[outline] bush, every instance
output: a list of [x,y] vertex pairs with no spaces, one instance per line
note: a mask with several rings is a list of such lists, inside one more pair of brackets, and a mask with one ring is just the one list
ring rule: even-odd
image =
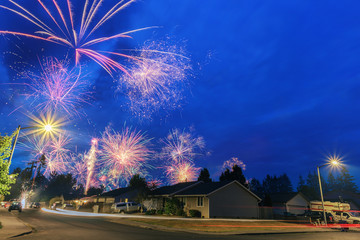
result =
[[164,210],[160,209],[161,210],[157,210],[156,213],[156,214],[161,215],[164,213]]
[[201,216],[201,212],[197,210],[189,210],[189,213],[190,217],[196,217],[200,218]]
[[170,215],[178,215],[178,213],[181,213],[182,209],[182,205],[179,199],[174,198],[172,199],[168,199],[165,204],[164,210],[165,214]]
[[154,209],[152,209],[147,211],[146,210],[145,215],[152,215],[156,214],[156,210]]

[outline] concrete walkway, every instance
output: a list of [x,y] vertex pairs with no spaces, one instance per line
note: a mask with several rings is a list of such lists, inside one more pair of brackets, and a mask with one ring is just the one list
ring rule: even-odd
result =
[[0,221],[2,225],[2,227],[0,230],[0,239],[7,239],[12,237],[19,236],[31,233],[32,232],[32,228],[28,226],[19,219],[19,218],[15,215],[22,214],[17,211],[14,211],[10,213],[7,209],[1,208],[0,211]]

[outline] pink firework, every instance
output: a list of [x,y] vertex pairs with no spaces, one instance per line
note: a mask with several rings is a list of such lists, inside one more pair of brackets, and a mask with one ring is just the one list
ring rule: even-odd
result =
[[88,82],[84,80],[81,74],[81,68],[69,68],[69,63],[66,61],[61,61],[54,58],[50,57],[45,59],[41,67],[42,71],[39,75],[31,73],[24,74],[26,78],[30,79],[31,83],[28,84],[31,93],[26,96],[33,101],[33,105],[35,104],[36,109],[44,112],[58,110],[62,110],[71,115],[79,113],[77,109],[84,103],[88,103],[91,94],[88,90],[90,86]]
[[232,157],[232,158],[224,162],[222,167],[222,171],[227,170],[225,169],[230,169],[230,170],[236,165],[238,166],[244,170],[246,170],[246,164],[242,161],[235,157]]
[[101,141],[101,158],[104,166],[107,170],[108,174],[108,182],[110,177],[112,179],[117,183],[126,183],[134,173],[142,174],[142,173],[148,165],[147,162],[152,152],[149,150],[148,145],[150,140],[145,137],[141,132],[133,131],[129,128],[126,128],[120,133],[114,131],[107,128],[103,134]]
[[70,157],[69,155],[70,151],[66,148],[66,145],[68,145],[71,139],[63,133],[60,133],[57,138],[52,140],[49,146],[50,149],[48,154],[44,156],[46,156],[46,168],[44,174],[45,176],[49,176],[53,172],[59,173],[60,174],[66,172],[67,166],[66,168],[66,163],[67,163]]
[[94,48],[96,45],[118,39],[131,38],[129,34],[150,28],[144,28],[131,30],[116,34],[97,38],[93,38],[93,33],[95,32],[110,19],[119,12],[128,6],[136,0],[128,0],[114,1],[114,6],[107,11],[103,16],[97,17],[99,10],[104,0],[86,0],[78,15],[73,13],[73,5],[70,0],[62,1],[59,3],[55,0],[51,0],[52,4],[46,4],[41,0],[31,0],[34,2],[33,7],[40,9],[44,12],[37,16],[31,12],[22,5],[13,0],[7,0],[10,6],[0,5],[1,8],[8,10],[28,21],[38,28],[39,30],[34,33],[25,33],[13,31],[0,31],[0,34],[8,34],[22,37],[26,37],[44,41],[68,47],[74,50],[76,63],[78,63],[81,56],[86,56],[94,61],[98,64],[110,74],[115,71],[119,70],[128,73],[121,64],[109,57],[109,55],[121,57],[129,59],[134,59],[133,57],[119,52],[99,51]]
[[71,160],[67,167],[68,167],[67,171],[72,174],[73,177],[77,180],[76,184],[79,185],[85,186],[86,185],[87,175],[87,169],[86,156],[85,158],[86,153],[82,154],[73,155],[69,158],[71,158]]
[[169,45],[166,41],[154,42],[147,42],[144,47],[139,50],[139,55],[137,58],[141,61],[133,61],[129,70],[129,75],[124,75],[121,82],[121,87],[125,83],[130,101],[130,108],[134,114],[143,117],[150,117],[152,113],[161,109],[174,109],[180,107],[183,96],[182,93],[191,69],[190,59],[186,57],[183,49],[174,45]]
[[162,149],[161,154],[161,158],[169,160],[176,162],[180,162],[186,160],[192,162],[196,156],[201,155],[201,151],[205,146],[204,139],[201,137],[195,137],[190,133],[183,131],[181,133],[178,129],[174,129],[168,134],[167,138],[163,139],[162,142],[166,145]]
[[91,148],[89,152],[85,155],[86,159],[87,167],[87,174],[85,187],[84,194],[87,195],[87,192],[90,187],[93,183],[93,176],[95,169],[95,165],[97,160],[97,156],[98,150],[97,151],[98,143],[98,139],[94,138],[93,138],[91,142]]
[[47,153],[49,149],[49,145],[50,145],[48,141],[46,141],[38,135],[34,135],[28,136],[25,135],[24,138],[19,141],[19,143],[20,147],[29,152],[30,152],[32,160],[39,160],[42,155]]
[[200,168],[195,167],[193,163],[187,162],[177,162],[170,166],[166,167],[166,174],[169,180],[170,184],[174,184],[182,182],[187,182],[194,181],[196,180],[200,170]]

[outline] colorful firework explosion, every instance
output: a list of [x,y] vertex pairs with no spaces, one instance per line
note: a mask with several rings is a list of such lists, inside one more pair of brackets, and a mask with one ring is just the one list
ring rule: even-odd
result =
[[141,132],[133,131],[130,128],[126,128],[120,133],[114,131],[109,128],[107,128],[103,134],[101,141],[101,159],[108,176],[107,181],[113,181],[117,187],[117,185],[127,183],[134,174],[139,174],[144,175],[145,168],[149,166],[147,162],[152,152],[149,150],[148,145],[150,140],[145,137]]
[[95,138],[93,138],[91,142],[91,148],[89,152],[85,155],[87,168],[87,174],[85,187],[84,192],[85,195],[87,195],[87,192],[93,182],[93,178],[95,167],[95,166],[97,159],[97,155],[98,149],[97,151],[98,144],[98,140]]
[[64,173],[65,173],[67,169],[66,165],[69,159],[70,159],[69,150],[65,148],[69,143],[70,142],[70,138],[63,133],[56,137],[58,138],[53,139],[49,145],[49,150],[48,154],[45,154],[46,158],[46,168],[44,172],[45,177],[49,177],[51,173],[55,172],[59,174]]
[[162,149],[161,154],[161,158],[174,161],[175,162],[180,162],[186,160],[192,162],[196,156],[200,155],[202,150],[205,146],[205,143],[203,137],[194,137],[191,133],[183,131],[181,132],[177,129],[172,129],[166,138],[161,141],[166,145]]
[[169,46],[167,42],[157,42],[153,41],[145,44],[143,48],[139,50],[139,55],[137,58],[141,61],[133,61],[129,70],[129,75],[124,75],[120,83],[121,87],[125,83],[130,101],[130,109],[136,115],[142,117],[150,117],[152,113],[162,109],[173,109],[178,108],[183,97],[182,92],[191,68],[190,59],[186,57],[183,49],[174,45]]
[[85,81],[81,75],[81,67],[77,67],[72,69],[69,68],[69,62],[65,61],[61,61],[55,58],[49,57],[44,60],[41,66],[42,71],[40,75],[35,75],[37,74],[27,72],[22,74],[27,78],[31,80],[31,83],[27,85],[30,89],[31,94],[26,94],[27,98],[32,99],[32,105],[35,105],[35,110],[43,112],[64,110],[68,115],[79,114],[78,109],[82,103],[87,103],[90,98],[89,85],[87,81]]
[[49,142],[42,140],[40,136],[36,135],[28,136],[25,135],[19,142],[19,146],[26,151],[30,152],[31,156],[31,160],[36,160],[40,159],[40,157],[48,151],[49,146]]
[[176,184],[182,182],[187,182],[194,181],[196,180],[200,170],[200,168],[195,167],[193,163],[187,162],[178,162],[171,165],[173,166],[168,166],[166,169],[166,174],[169,180],[170,184]]
[[225,169],[230,169],[230,170],[236,165],[238,166],[244,170],[246,170],[246,164],[242,161],[235,157],[232,157],[232,158],[224,162],[222,167],[222,171],[227,170]]
[[[81,56],[85,55],[97,63],[111,75],[114,71],[120,70],[127,73],[126,69],[121,64],[106,55],[112,55],[130,59],[134,59],[132,56],[117,52],[99,51],[91,47],[95,45],[122,38],[130,38],[129,34],[139,31],[151,28],[153,27],[136,29],[113,35],[96,38],[92,38],[93,33],[97,30],[115,15],[136,0],[128,0],[116,1],[112,8],[105,13],[100,19],[97,19],[97,14],[104,0],[86,0],[81,10],[82,14],[79,14],[79,19],[75,19],[76,14],[73,11],[73,5],[70,0],[64,1],[60,4],[55,0],[52,1],[53,4],[46,4],[41,0],[33,1],[38,4],[38,8],[42,9],[48,18],[41,20],[40,14],[37,16],[15,1],[11,0],[7,0],[11,6],[0,5],[0,8],[8,10],[35,25],[40,30],[32,34],[13,31],[0,31],[0,34],[9,34],[21,37],[26,37],[41,40],[71,48],[75,51],[75,60],[78,65]],[[77,22],[81,23],[79,27],[74,26]],[[51,13],[56,11],[56,15]]]
[[68,163],[68,167],[67,171],[72,174],[72,175],[76,180],[77,181],[76,183],[79,187],[80,185],[84,186],[86,185],[87,175],[87,167],[86,156],[85,158],[86,153],[82,154],[72,154],[70,157],[71,160],[69,164]]

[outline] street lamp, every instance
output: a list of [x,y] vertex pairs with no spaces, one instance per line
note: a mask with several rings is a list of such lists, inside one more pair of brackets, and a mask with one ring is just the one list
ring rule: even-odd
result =
[[327,225],[326,212],[325,213],[324,201],[322,187],[320,173],[320,169],[321,167],[330,165],[334,167],[339,166],[341,163],[339,157],[335,156],[329,158],[329,162],[320,166],[317,166],[318,179],[319,183],[320,192],[322,204],[323,212],[324,221],[325,225]]

